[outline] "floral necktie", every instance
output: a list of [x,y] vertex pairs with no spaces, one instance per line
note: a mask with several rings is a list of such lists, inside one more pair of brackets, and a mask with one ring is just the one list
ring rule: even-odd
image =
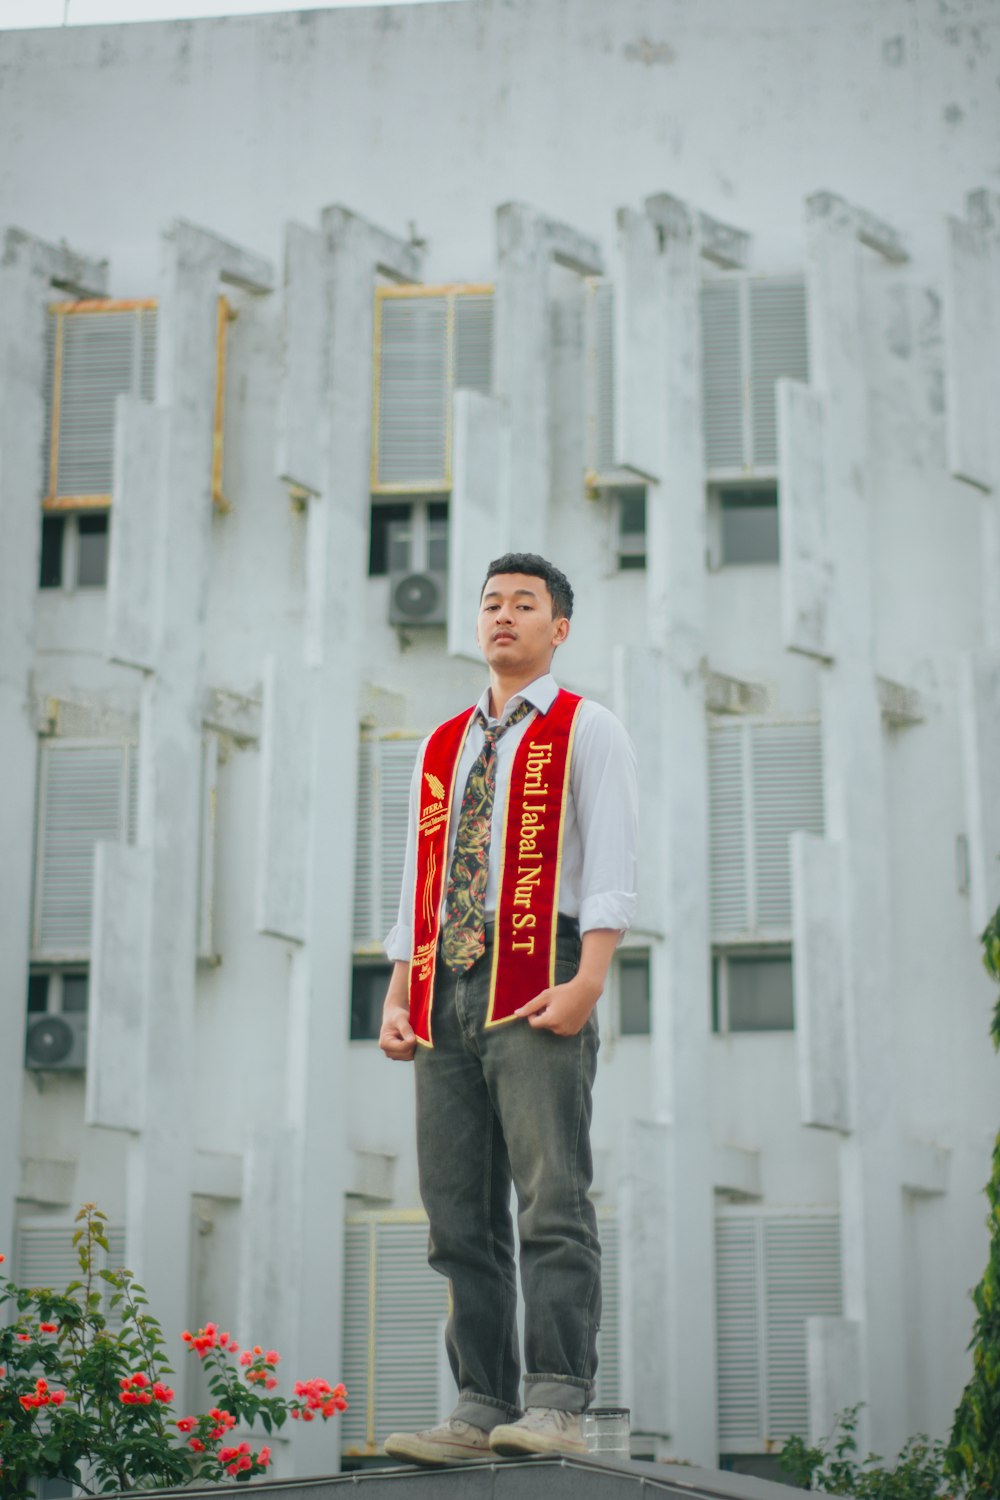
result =
[[532,705],[523,699],[505,723],[489,726],[480,710],[477,718],[484,728],[485,740],[482,750],[470,770],[463,797],[448,885],[442,937],[442,956],[447,967],[458,974],[467,971],[485,951],[485,901],[496,776],[496,740],[531,711]]

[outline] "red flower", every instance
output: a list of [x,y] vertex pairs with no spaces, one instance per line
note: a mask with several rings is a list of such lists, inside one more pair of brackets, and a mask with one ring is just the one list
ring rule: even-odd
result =
[[278,1352],[270,1349],[265,1355],[265,1362],[271,1365],[276,1365],[280,1360],[280,1356]]
[[244,1352],[240,1355],[239,1362],[242,1366],[249,1366],[252,1362],[253,1356],[249,1350]]
[[57,1406],[59,1406],[64,1402],[66,1394],[65,1390],[57,1390],[51,1393],[51,1402]]
[[229,1342],[230,1338],[230,1334],[227,1332],[222,1332],[219,1336],[218,1342],[221,1347],[225,1348]]
[[267,1379],[265,1383],[267,1391],[275,1388],[278,1384],[277,1378],[272,1376]]
[[244,1471],[250,1469],[252,1466],[252,1461],[250,1457],[244,1454],[237,1462],[236,1467],[238,1471]]
[[43,1333],[55,1333],[58,1329],[58,1324],[50,1322],[39,1322],[39,1331]]
[[266,1468],[271,1461],[271,1450],[267,1445],[261,1448],[256,1457],[258,1463]]
[[166,1386],[162,1382],[156,1381],[153,1387],[153,1396],[158,1400],[164,1403],[169,1403],[173,1401],[175,1392],[172,1389]]
[[4,1263],[6,1259],[6,1258],[5,1254],[0,1254],[0,1264]]
[[189,1447],[196,1452],[205,1452],[205,1444],[197,1437],[189,1439]]
[[177,1420],[175,1425],[181,1433],[186,1433],[192,1431],[196,1424],[196,1418],[188,1416]]
[[18,1333],[16,1336],[17,1340],[23,1343],[31,1342],[31,1335],[24,1333]]

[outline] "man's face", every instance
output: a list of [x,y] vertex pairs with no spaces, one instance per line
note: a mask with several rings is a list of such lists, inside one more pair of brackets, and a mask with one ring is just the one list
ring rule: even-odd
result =
[[567,638],[570,621],[564,617],[554,618],[552,600],[544,579],[524,574],[504,574],[491,577],[487,582],[481,602],[476,631],[477,642],[489,666],[502,674],[524,674],[525,683],[548,671],[554,649]]

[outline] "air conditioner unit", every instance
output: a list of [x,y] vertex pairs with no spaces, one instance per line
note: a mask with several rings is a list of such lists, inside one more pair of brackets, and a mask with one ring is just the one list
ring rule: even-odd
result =
[[87,1038],[87,1014],[63,1014],[47,1014],[29,1018],[25,1050],[25,1067],[34,1070],[82,1071],[86,1066]]
[[442,572],[409,572],[390,574],[389,624],[409,626],[444,625],[447,621],[447,576]]

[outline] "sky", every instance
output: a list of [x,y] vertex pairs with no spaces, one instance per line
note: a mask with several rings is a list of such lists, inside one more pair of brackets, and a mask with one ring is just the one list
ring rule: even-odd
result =
[[[386,0],[0,0],[0,30],[21,28],[130,22],[257,13],[338,8],[386,3]],[[392,0],[392,4],[420,4],[429,0]],[[462,4],[464,0],[450,0]]]

